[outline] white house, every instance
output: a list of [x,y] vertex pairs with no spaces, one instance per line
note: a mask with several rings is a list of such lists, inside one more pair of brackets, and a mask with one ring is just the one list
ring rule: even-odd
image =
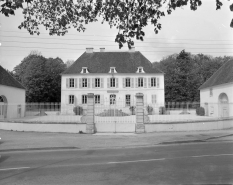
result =
[[25,109],[25,88],[16,80],[1,66],[0,67],[0,119],[18,118],[23,117],[24,117]]
[[199,88],[200,92],[200,99],[202,106],[204,106],[206,115],[216,117],[226,117],[233,116],[233,60],[231,59],[226,62]]
[[112,104],[121,105],[125,108],[124,111],[129,110],[129,107],[135,105],[135,97],[136,93],[144,93],[144,100],[145,104],[156,104],[159,106],[164,106],[164,73],[158,69],[154,68],[149,60],[138,51],[135,51],[134,48],[126,52],[106,52],[104,48],[100,48],[100,51],[94,53],[93,48],[87,48],[85,52],[65,71],[62,73],[61,92],[61,108],[62,114],[73,114],[73,106],[80,105],[85,108],[87,101],[87,93],[94,93],[95,97],[95,104],[101,105]]

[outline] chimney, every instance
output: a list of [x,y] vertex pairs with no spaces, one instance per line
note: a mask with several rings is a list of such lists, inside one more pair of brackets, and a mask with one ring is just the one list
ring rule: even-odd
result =
[[100,52],[104,52],[105,50],[105,48],[100,48]]
[[86,48],[86,53],[93,53],[93,48]]
[[129,52],[135,52],[135,47],[131,47],[131,49],[129,49]]

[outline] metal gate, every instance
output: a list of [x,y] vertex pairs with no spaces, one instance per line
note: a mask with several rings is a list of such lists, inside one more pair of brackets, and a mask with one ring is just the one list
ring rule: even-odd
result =
[[98,132],[110,132],[114,133],[121,132],[135,132],[136,115],[135,117],[134,112],[135,111],[131,111],[130,106],[125,104],[125,102],[116,99],[116,96],[111,96],[110,94],[110,99],[105,101],[100,104],[95,104],[95,115],[94,120],[97,133]]

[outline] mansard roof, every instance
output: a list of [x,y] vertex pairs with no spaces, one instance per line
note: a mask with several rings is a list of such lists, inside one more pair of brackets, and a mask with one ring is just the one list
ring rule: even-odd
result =
[[230,59],[219,68],[206,82],[199,87],[199,91],[201,89],[212,87],[218,85],[225,84],[233,82],[233,59]]
[[24,89],[26,89],[14,78],[1,66],[0,67],[0,85],[3,85],[17,88]]
[[81,72],[82,71],[82,67],[87,67],[90,74],[91,73],[108,73],[110,69],[110,67],[115,67],[117,73],[136,73],[138,67],[142,66],[145,73],[163,73],[162,71],[158,69],[153,67],[152,63],[144,56],[138,51],[133,51],[135,52],[94,52],[88,53],[90,52],[84,52],[67,70],[62,73],[63,74],[76,74]]

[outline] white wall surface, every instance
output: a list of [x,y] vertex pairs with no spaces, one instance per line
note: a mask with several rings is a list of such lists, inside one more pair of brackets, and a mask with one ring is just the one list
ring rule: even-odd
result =
[[[76,99],[76,105],[82,104],[81,96],[85,94],[92,93],[100,95],[102,100],[108,102],[110,94],[115,94],[117,102],[125,103],[125,95],[130,94],[132,98],[131,100],[132,104],[135,104],[135,97],[136,93],[144,93],[144,101],[147,105],[152,103],[152,95],[156,95],[156,103],[163,107],[165,99],[164,88],[164,74],[148,74],[144,73],[138,74],[114,74],[114,78],[118,78],[118,87],[107,87],[107,78],[111,78],[113,76],[110,74],[89,74],[67,75],[62,75],[61,97],[62,111],[63,114],[73,114],[72,110],[75,105],[69,105],[67,101],[69,95],[75,95]],[[92,82],[93,78],[104,78],[104,88],[98,87],[99,88],[92,87]],[[77,78],[77,88],[66,88],[66,78]],[[135,87],[135,81],[137,77],[142,77],[147,79],[147,83],[146,87]],[[79,78],[90,78],[90,87],[84,88],[79,88]],[[148,79],[152,77],[159,78],[159,87],[148,87]],[[123,79],[128,77],[134,78],[134,87],[123,87]],[[103,104],[103,102],[100,103]]]
[[21,113],[20,117],[24,117],[25,111],[25,97],[26,99],[25,90],[23,89],[18,88],[2,85],[0,85],[0,96],[4,95],[7,99],[8,104],[7,113],[7,118],[16,118],[20,116],[17,113],[17,106],[20,105],[21,105]]
[[216,117],[220,117],[219,108],[219,96],[221,93],[225,93],[228,97],[229,103],[229,116],[233,116],[233,83],[227,83],[229,84],[224,84],[217,86],[212,87],[213,96],[210,96],[210,88],[202,89],[200,91],[200,97],[201,107],[202,105],[205,109],[206,111],[205,103],[208,103],[208,115],[211,116]]

